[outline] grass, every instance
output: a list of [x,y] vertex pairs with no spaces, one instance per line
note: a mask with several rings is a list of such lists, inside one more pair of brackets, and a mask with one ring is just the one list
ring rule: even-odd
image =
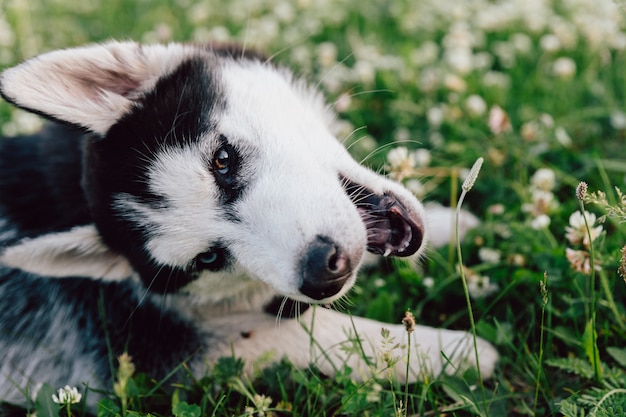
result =
[[[338,368],[337,376],[330,379],[314,368],[299,370],[282,361],[248,379],[241,375],[242,364],[235,358],[225,358],[201,380],[192,377],[175,386],[132,373],[100,405],[99,416],[130,415],[220,416],[231,415],[382,415],[598,416],[626,414],[626,285],[617,270],[626,271],[626,201],[620,191],[626,191],[626,26],[621,2],[572,0],[528,1],[363,1],[200,0],[132,1],[4,0],[0,9],[0,66],[8,66],[47,50],[114,38],[154,41],[219,39],[239,41],[267,52],[321,86],[341,116],[340,136],[356,158],[397,178],[424,200],[455,206],[460,182],[475,159],[484,157],[481,173],[463,205],[482,221],[461,243],[463,269],[458,269],[454,244],[432,250],[419,268],[399,261],[386,261],[364,270],[352,297],[350,313],[397,323],[409,308],[420,324],[462,329],[474,327],[477,334],[495,343],[502,358],[496,377],[481,384],[476,376],[431,378],[420,384],[398,386],[388,381],[353,382],[347,369]],[[40,123],[3,103],[0,107],[3,134],[33,131]],[[591,236],[599,221],[571,225],[571,214],[582,208],[574,190],[582,180],[589,185],[583,208],[604,221],[598,234]],[[57,387],[44,387],[31,409],[40,416],[57,414],[60,408],[50,400]],[[405,158],[391,158],[391,150],[406,147]],[[70,405],[73,415],[85,413],[80,403]]]

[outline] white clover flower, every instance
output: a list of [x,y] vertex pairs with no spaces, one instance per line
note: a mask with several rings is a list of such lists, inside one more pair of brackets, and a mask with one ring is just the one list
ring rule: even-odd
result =
[[427,114],[427,118],[429,125],[433,128],[438,128],[443,122],[445,118],[445,114],[443,109],[440,105],[435,107],[428,108]]
[[541,214],[532,219],[531,223],[531,227],[536,230],[540,230],[545,229],[550,225],[551,221],[550,217],[545,214]]
[[410,140],[411,138],[411,134],[409,129],[405,127],[398,127],[393,133],[393,137],[395,141],[400,142],[405,142]]
[[564,48],[569,49],[575,48],[578,42],[578,34],[575,26],[572,24],[561,18],[555,17],[551,23],[551,28],[555,35],[558,39],[560,43]]
[[[586,251],[580,250],[575,250],[570,248],[566,248],[566,257],[570,263],[571,267],[576,271],[590,276],[591,270],[591,260],[590,253]],[[594,260],[595,271],[601,270],[600,264],[598,260]]]
[[481,261],[485,263],[496,264],[500,262],[501,258],[501,252],[496,249],[485,247],[481,247],[478,252],[478,256]]
[[547,113],[541,113],[539,116],[539,120],[543,126],[547,127],[548,128],[553,128],[555,124],[555,122],[553,116]]
[[317,55],[318,61],[321,66],[326,68],[330,67],[336,63],[337,57],[338,52],[337,47],[334,43],[330,42],[321,42],[317,47]]
[[422,281],[423,286],[428,289],[433,288],[435,284],[435,280],[431,277],[424,277]]
[[346,112],[350,107],[352,103],[352,98],[349,94],[345,93],[341,93],[334,103],[335,110],[339,112]]
[[567,57],[560,57],[555,60],[552,65],[552,70],[553,74],[559,78],[564,79],[571,79],[575,75],[576,71],[576,63],[571,58]]
[[[595,214],[585,211],[583,216],[583,212],[577,211],[572,213],[569,219],[569,226],[565,227],[566,233],[566,239],[574,245],[582,243],[584,247],[589,248],[591,242],[593,241],[602,233],[603,229],[601,225],[594,227],[596,220]],[[585,223],[585,216],[590,227],[589,234],[587,231],[587,227]],[[590,241],[589,235],[591,235],[591,239]]]
[[497,135],[506,132],[511,131],[512,129],[509,118],[505,111],[499,106],[495,105],[490,110],[489,114],[488,125],[492,133]]
[[449,66],[452,70],[460,74],[466,74],[470,72],[473,68],[473,55],[471,49],[461,48],[453,48],[445,50],[444,57],[445,61]]
[[447,89],[451,91],[460,93],[465,92],[467,88],[467,84],[465,80],[459,76],[454,74],[446,74],[444,78],[444,85]]
[[560,126],[556,128],[554,133],[556,141],[563,146],[568,148],[572,146],[572,139],[564,128]]
[[[554,209],[558,208],[558,202],[552,192],[539,189],[532,189],[531,197],[532,203],[527,211],[531,212],[535,216],[548,213]],[[527,209],[527,207],[523,207],[523,209]]]
[[523,139],[528,142],[534,142],[538,137],[540,133],[539,124],[535,121],[530,121],[525,123],[521,126],[520,133]]
[[484,74],[483,79],[483,84],[487,87],[493,87],[502,89],[506,89],[510,87],[511,81],[510,76],[504,73],[496,71],[489,71]]
[[400,146],[392,149],[388,152],[387,156],[387,160],[390,165],[391,169],[402,167],[408,164],[414,166],[413,154],[409,153],[408,149],[404,146]]
[[420,47],[412,51],[410,58],[412,64],[417,67],[420,67],[432,64],[436,61],[439,55],[439,46],[433,41],[426,41],[420,45]]
[[423,148],[421,148],[414,151],[413,155],[416,166],[421,167],[425,167],[431,164],[432,156],[430,150]]
[[617,110],[613,112],[612,112],[610,116],[610,121],[611,127],[616,130],[622,130],[626,129],[626,115],[623,111]]
[[541,49],[547,52],[553,53],[559,51],[561,48],[561,43],[559,39],[556,35],[552,34],[547,34],[542,36],[540,40],[540,45]]
[[445,142],[445,138],[441,132],[437,131],[434,131],[429,134],[428,139],[429,143],[435,148],[437,148],[443,146]]
[[549,168],[541,168],[536,171],[531,178],[531,184],[537,189],[544,191],[551,191],[554,189],[556,182],[556,176],[553,170]]
[[65,387],[58,390],[58,395],[53,394],[52,397],[53,402],[62,405],[75,404],[80,402],[82,398],[82,394],[79,393],[77,388],[66,385]]
[[499,287],[497,284],[490,282],[490,278],[487,276],[482,276],[476,273],[470,272],[467,276],[467,281],[468,291],[471,298],[478,299],[484,298],[498,291]]
[[415,197],[419,198],[423,198],[426,194],[426,189],[422,182],[417,179],[410,179],[404,184],[405,188],[409,190]]
[[493,65],[494,58],[492,54],[483,50],[482,52],[478,52],[473,55],[473,66],[474,70],[481,71],[486,71],[492,67]]
[[511,68],[515,66],[515,59],[516,59],[514,47],[507,42],[501,41],[497,41],[492,44],[492,48],[500,63],[504,68]]
[[282,22],[286,23],[294,21],[295,15],[294,9],[289,1],[281,1],[274,6],[273,12],[276,17]]
[[521,266],[525,266],[526,264],[526,259],[523,254],[516,253],[511,255],[510,255],[508,259],[509,261],[512,265]]
[[387,160],[389,164],[387,168],[391,171],[390,173],[391,177],[398,181],[400,181],[405,178],[412,176],[414,172],[415,163],[414,154],[405,147],[401,146],[390,150],[387,155]]
[[370,61],[360,60],[355,63],[353,68],[353,72],[357,81],[366,84],[370,84],[374,81],[376,70],[373,64]]
[[497,203],[499,204],[494,204],[488,207],[488,211],[490,214],[497,215],[501,215],[505,213],[505,207],[503,204]]
[[456,22],[451,28],[448,34],[446,34],[442,41],[445,48],[453,49],[457,48],[470,49],[473,45],[475,40],[473,35],[470,31],[469,25],[465,22]]
[[373,383],[370,388],[370,389],[367,390],[366,397],[366,402],[373,403],[377,403],[381,401],[381,392],[383,391],[383,387],[379,384],[377,383]]
[[470,115],[476,117],[484,115],[487,109],[487,105],[484,99],[480,95],[473,94],[468,97],[465,101],[465,107]]
[[523,54],[529,54],[532,50],[532,40],[527,34],[523,33],[516,33],[511,36],[510,41],[514,48],[516,52]]
[[428,92],[434,91],[438,87],[440,79],[439,75],[439,71],[435,68],[429,67],[421,71],[420,76],[418,81],[418,85],[421,90]]

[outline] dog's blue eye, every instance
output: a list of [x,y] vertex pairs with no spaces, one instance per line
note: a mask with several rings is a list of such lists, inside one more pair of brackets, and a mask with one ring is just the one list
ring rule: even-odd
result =
[[213,252],[207,252],[203,254],[202,254],[198,257],[198,261],[205,265],[210,265],[214,263],[217,259],[218,257],[217,253]]
[[198,270],[205,270],[216,271],[220,270],[225,266],[226,262],[226,255],[224,250],[218,247],[216,247],[198,255],[195,260],[196,268]]

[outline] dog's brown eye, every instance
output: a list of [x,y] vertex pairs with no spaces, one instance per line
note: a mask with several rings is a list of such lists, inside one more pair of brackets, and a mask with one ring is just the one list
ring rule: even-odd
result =
[[212,173],[218,186],[219,186],[225,197],[225,201],[231,201],[236,198],[240,190],[240,185],[238,182],[238,174],[240,162],[240,157],[235,147],[229,143],[223,135],[220,139],[220,144],[212,155],[209,169]]
[[232,159],[229,151],[226,147],[222,147],[215,154],[213,162],[214,168],[219,174],[224,175],[228,174],[230,170],[231,166]]

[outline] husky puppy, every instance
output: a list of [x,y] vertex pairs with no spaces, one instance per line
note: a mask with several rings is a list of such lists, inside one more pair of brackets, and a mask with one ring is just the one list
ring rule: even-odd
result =
[[[143,46],[135,43],[109,43],[47,53],[4,71],[0,77],[0,93],[10,103],[55,121],[37,135],[0,139],[0,400],[21,404],[44,383],[105,388],[111,386],[113,358],[128,351],[138,370],[162,379],[184,361],[199,377],[216,358],[234,353],[250,365],[269,351],[275,359],[286,357],[301,368],[314,363],[327,374],[347,362],[357,377],[376,372],[371,362],[340,347],[358,335],[366,355],[375,360],[384,326],[398,342],[407,343],[404,328],[349,316],[327,308],[305,308],[310,304],[330,304],[351,290],[366,251],[386,256],[417,256],[423,249],[427,236],[423,206],[401,186],[357,164],[332,134],[334,116],[320,94],[286,70],[267,62],[263,57],[237,48],[175,44]],[[427,373],[454,372],[475,363],[468,333],[417,326],[412,336],[411,381]],[[482,375],[491,375],[498,355],[488,342],[478,340]],[[401,361],[393,375],[405,379],[405,363]]]

